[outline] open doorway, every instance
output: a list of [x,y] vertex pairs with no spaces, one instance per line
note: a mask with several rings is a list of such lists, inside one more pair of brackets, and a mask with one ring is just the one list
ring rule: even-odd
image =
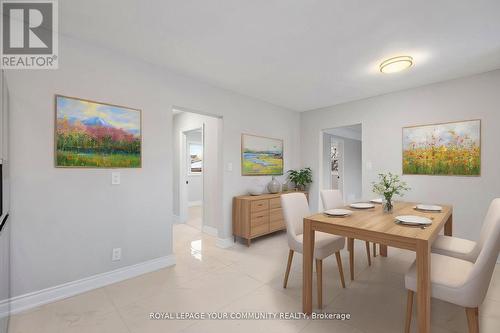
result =
[[220,227],[222,198],[222,150],[221,146],[222,118],[177,108],[173,108],[173,141],[174,145],[173,172],[174,187],[173,192],[173,210],[175,223],[182,223],[214,236],[218,236],[218,231]]
[[340,190],[343,196],[345,202],[353,202],[362,199],[362,127],[360,123],[352,126],[346,126],[322,130],[322,173],[320,190],[325,189],[333,189]]
[[182,176],[185,180],[186,190],[184,194],[188,198],[183,198],[181,204],[185,209],[187,205],[187,210],[185,218],[185,223],[197,229],[202,230],[203,212],[203,179],[204,175],[203,170],[203,155],[204,150],[203,137],[203,127],[186,131],[183,132],[183,152],[181,152],[181,158],[186,160],[184,164],[185,167],[180,171],[184,174]]

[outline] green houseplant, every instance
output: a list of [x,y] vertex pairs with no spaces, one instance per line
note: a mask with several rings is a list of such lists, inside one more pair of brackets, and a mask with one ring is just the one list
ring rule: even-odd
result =
[[287,171],[289,180],[293,182],[297,187],[299,190],[304,191],[306,188],[308,184],[312,183],[312,171],[309,167],[298,170],[291,170]]
[[384,212],[392,212],[393,208],[393,204],[392,199],[394,195],[403,196],[406,191],[410,190],[410,187],[407,186],[406,182],[402,181],[399,176],[389,172],[385,174],[384,173],[378,174],[379,182],[373,182],[373,192],[383,196],[383,202]]

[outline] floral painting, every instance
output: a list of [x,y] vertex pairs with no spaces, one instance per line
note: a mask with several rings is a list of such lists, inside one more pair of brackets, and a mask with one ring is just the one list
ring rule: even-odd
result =
[[242,136],[242,175],[283,175],[283,140],[244,134]]
[[55,136],[55,161],[56,167],[103,168],[141,168],[141,111],[134,109],[75,98],[56,95],[55,100],[56,115]]
[[481,143],[481,125],[480,120],[473,120],[471,121],[465,121],[423,126],[409,127],[403,129],[403,174],[434,175],[446,175],[479,176],[481,168],[481,155],[480,151]]

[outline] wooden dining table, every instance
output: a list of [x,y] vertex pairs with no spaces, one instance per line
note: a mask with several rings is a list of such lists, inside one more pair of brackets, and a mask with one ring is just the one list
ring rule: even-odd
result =
[[[387,247],[395,247],[416,252],[417,278],[417,292],[416,296],[418,325],[418,332],[430,332],[430,302],[431,294],[430,275],[431,245],[438,235],[440,231],[444,229],[444,235],[452,236],[452,207],[444,204],[440,212],[427,212],[416,210],[416,203],[404,202],[395,202],[392,214],[383,211],[382,205],[376,204],[374,208],[360,210],[348,207],[343,207],[354,211],[350,216],[342,217],[331,217],[321,213],[313,215],[304,219],[303,244],[303,312],[310,315],[312,311],[312,294],[313,260],[315,232],[318,231],[348,237],[349,251],[353,251],[352,245],[354,238],[380,244],[380,252],[382,256],[387,256]],[[426,217],[432,219],[432,224],[425,227],[404,225],[395,223],[395,218],[399,215],[414,215]]]

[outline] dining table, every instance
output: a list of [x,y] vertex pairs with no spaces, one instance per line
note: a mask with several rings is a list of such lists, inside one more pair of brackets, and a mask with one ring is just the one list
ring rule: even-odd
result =
[[[388,256],[387,247],[393,247],[416,252],[417,282],[417,291],[416,295],[418,332],[425,333],[430,332],[431,284],[430,280],[431,258],[431,245],[442,230],[446,236],[451,236],[453,220],[452,216],[453,208],[449,205],[441,205],[442,209],[438,211],[425,211],[417,210],[416,203],[399,201],[394,203],[392,213],[385,212],[381,204],[375,204],[373,208],[365,209],[355,209],[348,206],[342,208],[352,210],[352,215],[341,217],[335,217],[320,213],[304,218],[303,223],[303,295],[302,304],[304,314],[312,315],[312,287],[315,232],[322,232],[347,237],[349,251],[353,251],[353,240],[357,239],[380,244],[380,256]],[[396,223],[396,217],[402,215],[415,215],[429,218],[432,222],[429,226],[413,226]]]

